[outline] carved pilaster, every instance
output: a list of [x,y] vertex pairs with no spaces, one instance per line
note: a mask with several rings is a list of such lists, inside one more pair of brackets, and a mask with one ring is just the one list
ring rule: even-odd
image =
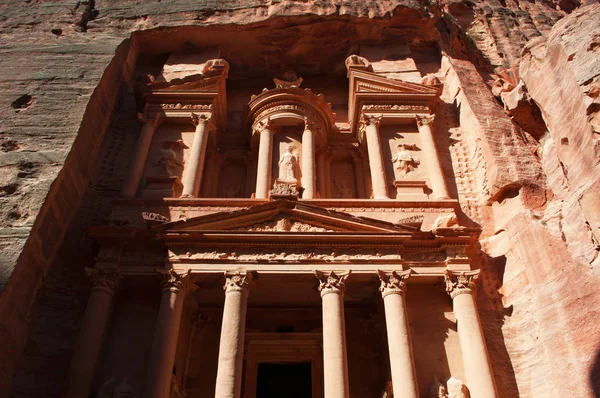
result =
[[92,290],[104,290],[110,294],[114,294],[119,286],[120,276],[118,270],[108,270],[92,268],[87,268],[86,266],[85,271],[89,278],[90,277],[92,288]]
[[383,299],[390,294],[399,294],[404,295],[406,290],[406,282],[410,276],[412,271],[411,269],[404,271],[399,271],[385,272],[377,269],[377,271],[381,284],[379,289],[382,294]]
[[224,289],[226,294],[231,292],[238,291],[250,290],[251,284],[255,276],[253,273],[247,272],[225,272],[225,276],[226,280],[224,285]]
[[431,124],[434,120],[435,119],[435,115],[416,115],[416,122],[418,127],[422,127],[422,126]]
[[446,288],[446,292],[450,295],[452,299],[461,294],[471,294],[475,289],[475,283],[479,276],[479,270],[471,271],[465,271],[457,272],[446,269],[444,277]]
[[345,292],[346,288],[346,281],[352,271],[350,269],[348,272],[343,274],[339,274],[339,275],[332,271],[328,273],[324,273],[320,271],[315,271],[315,275],[319,281],[319,286],[318,288],[322,296],[323,296],[329,293],[336,293]]

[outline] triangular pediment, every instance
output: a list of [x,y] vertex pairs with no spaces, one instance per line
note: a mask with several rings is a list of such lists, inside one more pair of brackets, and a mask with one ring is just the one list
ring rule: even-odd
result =
[[372,72],[352,70],[350,74],[350,84],[351,92],[358,93],[381,93],[415,95],[430,95],[435,96],[439,88],[430,86],[387,78]]
[[203,91],[205,92],[218,91],[219,87],[219,83],[224,79],[220,76],[207,76],[200,74],[194,74],[180,79],[176,79],[166,82],[156,82],[149,86],[152,91]]
[[232,212],[221,212],[163,224],[154,227],[157,232],[173,233],[212,232],[217,231],[241,233],[335,233],[367,232],[380,233],[400,233],[409,234],[413,232],[411,228],[378,220],[358,217],[345,213],[332,211],[316,206],[308,205],[294,201],[280,200]]

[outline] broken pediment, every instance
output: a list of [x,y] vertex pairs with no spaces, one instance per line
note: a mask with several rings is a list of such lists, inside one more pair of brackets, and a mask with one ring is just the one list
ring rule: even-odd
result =
[[442,86],[437,85],[427,85],[391,79],[366,70],[349,69],[349,116],[350,124],[356,129],[361,114],[368,113],[375,113],[384,115],[387,120],[410,117],[416,114],[432,114]]
[[154,229],[159,233],[185,233],[211,231],[264,232],[287,232],[294,233],[327,232],[331,233],[340,232],[370,232],[403,234],[410,235],[413,230],[404,226],[397,225],[383,221],[353,216],[346,213],[332,211],[319,207],[286,200],[280,200],[232,212],[222,212],[196,217],[192,219],[184,219],[155,226]]

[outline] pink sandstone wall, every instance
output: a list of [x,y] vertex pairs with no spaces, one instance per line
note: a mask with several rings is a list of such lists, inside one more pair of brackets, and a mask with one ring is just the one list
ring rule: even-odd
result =
[[[443,105],[456,124],[449,123],[450,138],[460,138],[460,145],[450,148],[460,201],[466,215],[483,226],[481,266],[486,271],[479,303],[501,396],[599,396],[600,338],[598,326],[598,246],[600,221],[597,142],[598,120],[600,13],[598,5],[577,9],[581,4],[574,2],[510,1],[442,2],[431,5],[421,1],[348,2],[179,1],[165,2],[33,2],[1,5],[0,97],[4,114],[0,126],[0,280],[5,286],[0,297],[0,396],[8,396],[13,385],[13,396],[58,396],[88,293],[82,267],[91,263],[95,251],[84,231],[88,225],[101,222],[122,179],[97,159],[119,169],[118,154],[129,151],[136,139],[121,133],[140,129],[137,120],[112,115],[134,111],[135,101],[129,89],[138,48],[130,47],[130,34],[139,31],[136,43],[155,40],[164,43],[161,27],[255,24],[263,31],[287,25],[289,16],[306,25],[326,17],[336,21],[328,28],[341,30],[350,20],[357,27],[345,34],[368,35],[372,26],[383,26],[393,16],[427,40],[436,40],[445,53],[440,72],[446,79]],[[518,97],[519,108],[542,116],[531,128],[506,96],[497,100],[490,89],[497,76],[518,76],[512,86],[522,79],[524,88],[519,92],[504,91]],[[375,31],[393,36],[396,25]],[[326,29],[313,33],[315,41],[329,34]]]

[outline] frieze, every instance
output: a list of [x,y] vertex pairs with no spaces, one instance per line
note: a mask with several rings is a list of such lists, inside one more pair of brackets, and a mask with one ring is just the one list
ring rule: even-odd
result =
[[[361,250],[353,248],[296,248],[274,249],[246,247],[233,250],[224,250],[220,248],[207,248],[200,252],[183,251],[188,249],[176,247],[169,250],[169,261],[218,261],[251,262],[261,261],[274,262],[364,262],[377,261],[381,262],[402,261],[403,257],[399,254],[397,249],[367,249]],[[437,255],[438,260],[443,261],[445,257]]]
[[387,208],[369,207],[327,207],[327,209],[335,211],[352,213],[359,212],[397,212],[420,213],[454,213],[454,208],[435,208],[437,207],[426,208],[418,207],[420,208],[408,207]]
[[401,105],[397,104],[391,105],[393,104],[368,104],[361,107],[361,112],[372,111],[429,111],[429,106],[425,105],[421,105],[403,104]]
[[166,217],[160,214],[151,212],[142,212],[142,216],[145,222],[149,224],[154,224],[165,223],[171,221]]
[[185,104],[177,103],[173,104],[167,103],[162,103],[164,104],[159,104],[159,107],[164,110],[200,110],[209,111],[213,108],[211,104]]

